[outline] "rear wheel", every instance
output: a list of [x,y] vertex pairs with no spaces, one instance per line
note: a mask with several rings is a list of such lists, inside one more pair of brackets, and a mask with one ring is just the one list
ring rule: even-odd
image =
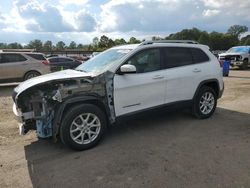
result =
[[244,70],[248,68],[248,59],[244,59],[243,62],[244,63],[240,66],[241,67],[239,68]]
[[106,129],[106,119],[105,115],[102,110],[100,110],[97,106],[90,104],[82,104],[84,105],[79,105],[74,107],[66,113],[66,114],[62,122],[62,124],[60,130],[60,136],[63,143],[72,149],[81,151],[82,150],[90,149],[91,148],[98,144],[98,143],[101,139],[103,136]]
[[217,104],[217,96],[215,92],[212,88],[205,86],[203,86],[198,93],[194,100],[193,107],[193,114],[198,118],[202,119],[209,118],[214,112],[216,108]]
[[35,71],[30,71],[26,73],[24,77],[24,80],[26,80],[30,79],[34,77],[40,76],[41,74],[39,72]]

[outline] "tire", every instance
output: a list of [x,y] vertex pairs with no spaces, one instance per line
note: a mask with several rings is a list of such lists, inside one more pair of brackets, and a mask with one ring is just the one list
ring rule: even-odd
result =
[[26,73],[24,77],[24,80],[27,80],[41,75],[39,72],[35,71],[30,71]]
[[200,89],[193,102],[193,110],[192,108],[193,113],[196,117],[200,119],[204,119],[208,118],[213,115],[217,105],[217,96],[214,90],[211,88],[207,86],[202,86]]
[[60,137],[63,144],[74,150],[82,151],[83,150],[89,149],[97,145],[102,138],[105,132],[107,125],[106,117],[104,113],[101,109],[94,105],[90,104],[81,104],[83,105],[78,105],[69,110],[65,115],[60,128]]
[[244,70],[248,69],[248,59],[244,59],[243,62],[243,63],[240,67],[240,69]]

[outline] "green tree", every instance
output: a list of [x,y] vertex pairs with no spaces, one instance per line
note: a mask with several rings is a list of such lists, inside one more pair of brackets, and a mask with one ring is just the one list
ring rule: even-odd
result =
[[213,50],[223,50],[224,48],[222,43],[223,33],[215,32],[216,31],[212,32],[209,34],[210,42],[210,48]]
[[210,43],[210,38],[208,33],[207,32],[203,32],[200,36],[198,40],[199,43],[201,44],[208,45],[209,47]]
[[76,49],[77,44],[75,43],[77,42],[71,41],[71,43],[70,43],[68,48],[71,49]]
[[48,51],[52,51],[53,47],[52,41],[47,40],[49,41],[44,42],[43,46],[43,50]]
[[250,45],[250,36],[244,43],[244,45]]
[[108,37],[104,35],[102,36],[101,37],[99,43],[99,47],[103,49],[105,49],[109,47],[109,42],[110,42]]
[[96,48],[98,47],[99,42],[99,38],[98,37],[94,37],[92,41],[93,46]]
[[162,38],[158,36],[153,36],[152,39],[152,41],[162,40]]
[[132,37],[130,38],[128,43],[131,44],[135,44],[140,43],[142,42],[134,37]]
[[238,25],[234,25],[230,27],[227,31],[227,33],[236,37],[239,38],[240,34],[244,33],[248,31],[248,27],[246,26]]
[[115,46],[115,42],[111,39],[109,39],[108,42],[108,48]]
[[196,28],[191,28],[193,29],[183,29],[182,31],[172,34],[171,34],[167,37],[164,39],[171,40],[193,40],[198,41],[200,37],[200,36],[203,32],[200,30]]
[[250,45],[248,44],[250,43],[246,42],[250,40],[250,35],[248,35],[246,36],[241,38],[240,43],[242,45]]
[[85,47],[81,44],[78,44],[77,47],[77,49],[83,49]]
[[65,48],[65,43],[63,41],[59,41],[56,45],[57,50],[64,50]]
[[118,39],[115,39],[114,41],[115,45],[121,45],[126,44],[126,41],[122,38]]
[[21,49],[24,47],[22,45],[16,42],[15,43],[11,43],[7,45],[7,48],[12,49]]
[[36,39],[31,41],[30,41],[28,45],[27,44],[27,48],[34,49],[37,51],[38,51],[42,50],[43,46],[43,44],[41,40]]
[[6,49],[7,48],[7,44],[5,43],[0,43],[0,49]]

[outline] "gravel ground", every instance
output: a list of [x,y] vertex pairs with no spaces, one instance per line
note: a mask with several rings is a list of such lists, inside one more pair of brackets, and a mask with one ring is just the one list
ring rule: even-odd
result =
[[93,149],[81,152],[75,152],[66,148],[60,143],[55,144],[50,140],[37,140],[35,132],[31,132],[24,136],[19,136],[17,125],[12,113],[12,104],[11,93],[14,86],[0,86],[0,187],[78,187],[137,187],[189,187],[193,188],[208,187],[250,187],[250,103],[250,71],[243,71],[233,70],[225,81],[226,86],[223,98],[219,100],[218,108],[212,118],[205,120],[198,120],[194,118],[187,112],[179,111],[154,113],[127,121],[115,127],[110,128],[103,142]]

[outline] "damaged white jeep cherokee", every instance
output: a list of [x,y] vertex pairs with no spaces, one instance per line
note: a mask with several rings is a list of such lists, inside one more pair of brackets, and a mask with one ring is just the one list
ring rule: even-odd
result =
[[78,67],[74,70],[67,70],[33,78],[22,83],[14,89],[13,96],[14,103],[13,110],[20,122],[19,126],[21,134],[25,134],[30,130],[36,130],[38,137],[43,138],[53,137],[56,141],[59,137],[64,144],[73,149],[78,150],[82,150],[90,148],[94,146],[99,142],[103,135],[107,126],[116,122],[119,118],[139,112],[157,107],[168,106],[176,103],[190,106],[195,116],[202,119],[210,117],[214,113],[217,103],[217,99],[221,97],[224,87],[222,76],[222,70],[218,61],[215,56],[211,54],[207,46],[201,45],[187,41],[164,41],[158,42],[146,42],[135,45],[127,45],[111,48],[96,56]]

